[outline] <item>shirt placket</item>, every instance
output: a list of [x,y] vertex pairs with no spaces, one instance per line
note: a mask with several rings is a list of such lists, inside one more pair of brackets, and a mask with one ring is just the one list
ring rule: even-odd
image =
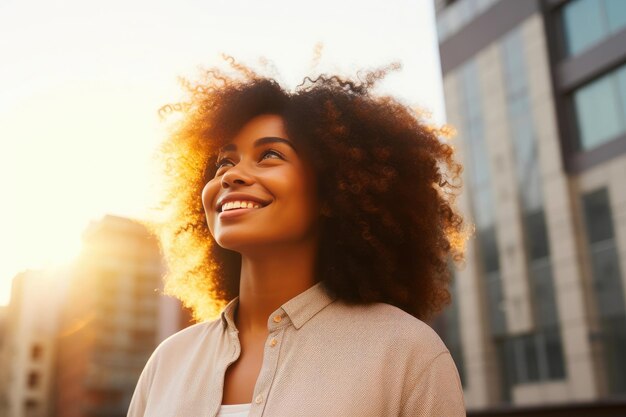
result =
[[280,309],[271,315],[268,321],[268,326],[269,334],[264,347],[264,353],[262,367],[255,386],[249,417],[262,417],[264,414],[265,406],[269,397],[278,366],[281,348],[283,344],[285,331],[290,324],[289,319],[284,310]]
[[209,411],[208,416],[213,417],[217,416],[221,403],[224,387],[224,379],[227,368],[239,358],[241,352],[241,348],[239,340],[238,330],[228,329],[229,349],[230,354],[221,365],[218,370],[214,375],[212,386],[217,387],[220,394],[219,396],[214,396],[208,409]]

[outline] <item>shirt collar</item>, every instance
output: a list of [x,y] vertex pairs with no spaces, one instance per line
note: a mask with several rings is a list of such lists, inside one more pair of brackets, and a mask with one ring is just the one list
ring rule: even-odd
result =
[[236,331],[236,328],[234,320],[234,314],[239,301],[239,297],[237,296],[228,303],[224,308],[221,314],[221,318],[223,325],[224,329],[227,330]]
[[[277,311],[281,309],[285,312],[295,327],[299,329],[309,320],[315,315],[335,300],[336,296],[331,295],[327,290],[323,282],[324,281],[320,281],[288,301],[281,306]],[[222,322],[225,330],[231,329],[232,331],[236,331],[236,327],[234,323],[234,314],[240,298],[237,296],[226,305],[221,314]]]

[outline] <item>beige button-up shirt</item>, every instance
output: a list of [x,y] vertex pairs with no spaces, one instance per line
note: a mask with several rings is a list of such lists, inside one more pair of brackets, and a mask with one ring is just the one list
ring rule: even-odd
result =
[[[269,333],[265,347],[262,365],[251,400],[250,417],[288,417],[409,416],[450,417],[465,416],[462,388],[454,362],[442,341],[429,326],[398,308],[387,304],[349,305],[328,295],[321,282],[285,303],[268,318]],[[240,355],[240,343],[234,321],[234,314],[238,297],[225,307],[218,320],[196,324],[177,333],[160,344],[149,360],[141,375],[128,412],[128,417],[216,417],[221,404],[225,371]]]

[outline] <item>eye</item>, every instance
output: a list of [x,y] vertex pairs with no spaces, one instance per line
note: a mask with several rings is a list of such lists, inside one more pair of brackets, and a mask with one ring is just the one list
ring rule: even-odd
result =
[[[215,164],[216,170],[215,175],[218,176],[225,168],[235,166],[235,163],[230,159],[226,157],[217,160]],[[261,161],[268,159],[284,159],[284,156],[279,152],[273,149],[267,149],[261,153],[260,160]]]
[[230,159],[226,158],[221,158],[223,159],[218,160],[215,165],[215,166],[218,170],[227,164],[235,165],[234,164]]
[[[276,159],[276,158],[280,159],[284,159],[283,155],[279,152],[275,150],[271,149],[262,152],[261,156],[261,160],[268,159]],[[266,158],[267,156],[271,156],[270,158]]]

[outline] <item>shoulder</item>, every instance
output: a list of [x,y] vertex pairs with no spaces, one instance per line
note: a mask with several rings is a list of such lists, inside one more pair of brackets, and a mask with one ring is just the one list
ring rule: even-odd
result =
[[220,318],[210,321],[198,323],[181,330],[168,337],[159,344],[153,353],[150,362],[158,362],[165,359],[172,358],[181,357],[181,355],[187,355],[200,348],[200,346],[204,346],[212,340],[217,340],[221,334],[223,330],[221,319]]
[[128,416],[135,416],[144,415],[145,408],[148,404],[148,397],[153,399],[149,402],[153,404],[159,401],[154,399],[164,398],[164,392],[184,384],[188,379],[196,377],[197,370],[209,366],[210,360],[206,357],[219,349],[223,328],[221,319],[212,321],[195,324],[184,329],[170,336],[160,343],[149,358],[140,376],[131,404]]
[[328,312],[342,316],[346,320],[340,320],[348,326],[362,332],[370,333],[374,338],[386,341],[394,346],[396,351],[403,351],[410,354],[419,352],[420,356],[427,357],[433,359],[437,356],[448,351],[444,343],[436,332],[426,323],[395,306],[384,303],[376,303],[360,305],[351,305],[338,300],[332,304],[333,308]]

